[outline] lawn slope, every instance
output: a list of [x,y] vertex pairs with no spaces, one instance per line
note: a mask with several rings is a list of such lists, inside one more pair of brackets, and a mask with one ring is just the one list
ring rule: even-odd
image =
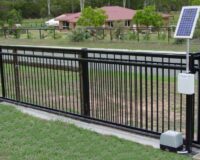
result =
[[46,121],[35,118],[24,114],[12,107],[4,105],[0,105],[0,160],[184,160],[191,159],[190,157],[182,156],[176,154],[165,152],[131,142],[108,136],[104,136],[85,130],[75,127],[75,126],[60,122]]

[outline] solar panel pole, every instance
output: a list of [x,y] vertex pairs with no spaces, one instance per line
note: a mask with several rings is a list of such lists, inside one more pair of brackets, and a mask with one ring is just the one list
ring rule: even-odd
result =
[[186,63],[186,73],[180,73],[178,76],[178,92],[186,95],[186,125],[185,144],[186,150],[189,153],[193,152],[192,151],[192,144],[194,133],[194,116],[193,114],[194,110],[194,106],[195,86],[195,77],[193,68],[194,66],[194,60],[190,55],[190,39],[192,39],[195,29],[199,17],[200,7],[198,6],[187,6],[182,8],[181,14],[178,23],[175,33],[175,38],[187,39]]
[[186,73],[189,73],[190,72],[189,65],[189,58],[190,54],[189,56],[190,52],[190,39],[187,39],[187,46],[186,59]]

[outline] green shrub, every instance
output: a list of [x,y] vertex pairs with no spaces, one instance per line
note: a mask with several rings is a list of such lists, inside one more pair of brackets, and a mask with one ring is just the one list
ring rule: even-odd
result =
[[181,44],[185,43],[185,39],[175,39],[174,44]]
[[32,39],[33,37],[32,33],[30,32],[28,32],[27,35],[27,39]]
[[60,33],[55,32],[55,35],[53,34],[50,36],[55,39],[59,39],[62,38],[62,35],[58,34]]
[[77,30],[73,30],[69,36],[70,41],[75,42],[80,42],[90,38],[91,36],[91,34],[87,31],[85,31],[81,29],[75,29]]
[[150,33],[145,33],[143,37],[143,40],[148,40],[146,41],[150,40],[151,36],[150,38]]
[[19,39],[21,35],[20,34],[20,30],[19,29],[15,29],[13,32],[14,38]]
[[160,34],[159,32],[158,39],[159,40],[166,40],[167,36],[165,32],[161,32]]
[[116,39],[121,39],[121,33],[122,31],[120,27],[118,28],[116,28],[114,32],[114,35]]
[[0,37],[3,37],[4,35],[4,31],[2,30],[0,30]]
[[136,40],[137,38],[137,33],[133,31],[128,31],[126,35],[126,40]]
[[197,28],[194,34],[193,38],[198,39],[200,39],[200,29],[198,28]]
[[45,34],[43,32],[41,35],[41,39],[45,39]]

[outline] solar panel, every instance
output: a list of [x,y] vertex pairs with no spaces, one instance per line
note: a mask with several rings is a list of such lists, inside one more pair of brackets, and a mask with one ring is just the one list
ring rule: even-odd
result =
[[191,39],[193,37],[194,31],[199,15],[199,7],[195,6],[192,6],[188,7],[183,7],[181,13],[176,30],[175,35],[174,37],[177,38],[187,39]]

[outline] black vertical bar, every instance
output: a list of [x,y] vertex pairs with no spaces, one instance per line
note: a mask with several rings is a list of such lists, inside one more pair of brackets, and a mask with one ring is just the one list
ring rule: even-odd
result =
[[158,71],[158,66],[156,69],[156,101],[157,115],[156,114],[157,120],[156,119],[157,123],[157,128],[156,126],[157,130],[158,133],[159,129],[159,84]]
[[[76,114],[80,113],[78,112],[79,108],[79,94],[78,81],[78,75],[76,70],[75,72],[75,78],[76,88],[75,93],[76,91],[76,103],[77,101],[76,106]],[[78,66],[77,65],[77,61],[75,61],[75,67],[77,70]],[[75,54],[76,59],[78,57],[76,55],[78,54]],[[90,82],[90,84],[91,84],[91,83]],[[63,103],[63,105],[64,105],[64,104]]]
[[192,134],[193,126],[192,122],[193,122],[192,120],[193,116],[192,118],[193,109],[192,109],[194,104],[193,99],[194,99],[194,95],[187,95],[186,98],[186,142],[185,140],[186,150],[190,153],[192,150],[192,139],[193,135]]
[[[171,101],[170,96],[171,96],[170,91],[170,86],[171,88],[170,81],[170,69],[168,69],[168,130],[170,130],[170,120],[171,122],[170,117],[170,106],[171,108],[170,103],[170,99]],[[170,66],[170,58],[168,58],[168,62]],[[174,92],[174,94],[175,94],[175,93]]]
[[[72,94],[73,102],[72,100],[73,104],[73,113],[75,113],[75,99],[74,101],[75,97],[75,87],[74,83],[75,83],[74,75],[74,71],[72,69],[71,74],[72,88]],[[71,68],[73,68],[73,62],[75,63],[75,61],[69,61],[71,62]],[[88,81],[89,81],[89,73],[88,75]],[[88,87],[88,89],[89,89],[89,88]],[[89,83],[89,82],[88,82],[88,83]]]
[[6,92],[5,94],[5,89],[4,76],[4,70],[3,59],[2,52],[2,48],[0,48],[0,65],[1,79],[2,93],[2,97],[5,97]]
[[33,103],[37,105],[37,76],[36,69],[36,65],[35,60],[36,62],[36,57],[32,57],[33,73],[34,78],[33,76],[32,78],[34,83],[34,95],[35,99],[34,99]]
[[[88,62],[86,61],[79,61],[80,71],[80,78],[81,94],[81,114],[85,116],[90,116],[90,104],[89,100],[90,102],[89,93],[89,75],[88,70],[89,70],[88,66]],[[88,54],[87,49],[82,49],[82,52],[80,54],[80,58],[85,59],[89,58],[88,57]]]
[[127,72],[127,67],[125,64],[124,69],[124,91],[125,89],[124,93],[125,92],[124,94],[125,98],[124,96],[125,101],[124,105],[125,103],[125,125],[128,125],[128,92],[127,94],[128,90],[128,84],[127,86],[128,80],[127,81],[128,77],[127,79],[128,70]]
[[[90,63],[89,67],[90,66],[89,78],[90,76],[89,80],[90,78],[90,82],[88,82],[92,85],[90,87],[91,99],[91,103],[92,107],[91,112],[91,117],[94,117],[94,106],[93,101],[94,103],[93,95],[94,97],[93,90],[94,92],[93,85],[93,80],[94,82],[93,77],[93,63]],[[78,96],[77,99],[78,101]]]
[[[186,149],[190,154],[192,151],[192,145],[193,135],[194,125],[193,121],[194,123],[193,117],[194,119],[193,115],[194,105],[194,97],[195,95],[193,94],[191,95],[186,95],[186,139],[185,143],[186,147]],[[190,63],[189,68],[191,73],[194,73],[194,59],[192,55],[190,55]]]
[[[134,87],[135,91],[134,89],[135,93],[135,127],[138,127],[138,77],[137,79],[138,74],[137,70],[137,66],[134,66]],[[137,63],[137,56],[135,56],[135,60]]]
[[17,50],[15,49],[13,49],[14,57],[13,56],[14,60],[13,58],[14,62],[14,71],[15,83],[15,87],[16,101],[20,101],[20,91],[19,76],[19,68],[18,64],[19,66],[18,61]]
[[[31,85],[32,81],[31,75],[32,71],[31,70],[31,66],[26,65],[28,66],[25,68],[27,68],[26,71],[27,76],[28,88],[30,91],[28,93],[28,100],[27,98],[28,103],[31,103],[31,98],[33,97],[32,93],[32,89],[33,90]],[[30,57],[27,57],[27,63],[30,63]]]
[[142,76],[143,72],[142,74],[143,71],[143,69],[141,66],[140,68],[140,128],[143,128],[143,81]]
[[[154,118],[153,120],[154,116],[153,112],[154,114],[153,105],[153,69],[151,66],[151,72],[150,70],[151,74],[151,88],[150,86],[151,90],[151,130],[153,131]],[[153,57],[151,57],[151,62],[153,62]]]
[[[162,68],[162,131],[163,133],[165,129],[165,125],[164,121],[165,123],[164,118],[165,113],[164,110],[164,104],[165,106],[164,101],[164,94],[165,90],[164,81],[164,68]],[[164,64],[164,58],[162,58],[162,64]]]
[[8,55],[4,58],[9,58],[7,59],[12,62],[9,64],[10,63],[6,63],[6,70],[3,70],[7,72],[6,73],[4,76],[5,76],[5,81],[6,85],[4,86],[7,88],[5,88],[7,92],[6,97],[12,98],[13,94],[14,96],[13,91],[14,93],[13,89],[14,91],[13,87],[14,88],[11,84],[15,85],[13,84],[15,83],[11,83],[14,82],[13,77],[13,73],[12,68],[13,60],[12,60],[10,55]]
[[[119,91],[118,89],[119,93],[118,92],[119,96],[119,123],[121,124],[123,120],[122,119],[122,96],[121,96],[123,88],[122,87],[122,67],[123,66],[119,65]],[[121,59],[122,61],[122,58]]]
[[[145,66],[145,102],[146,116],[145,114],[146,120],[146,130],[148,130],[148,87],[147,74],[147,66]],[[145,64],[147,60],[147,59],[146,55],[145,58]]]
[[[132,66],[129,66],[129,76],[130,90],[129,88],[130,92],[129,90],[130,94],[130,119],[129,117],[130,121],[130,126],[133,126],[133,115],[132,117],[133,113],[133,104],[132,103],[133,99],[133,95],[132,92],[133,94],[132,90],[133,86],[132,81],[133,74],[132,73]],[[131,61],[131,57],[129,55],[129,61]]]

